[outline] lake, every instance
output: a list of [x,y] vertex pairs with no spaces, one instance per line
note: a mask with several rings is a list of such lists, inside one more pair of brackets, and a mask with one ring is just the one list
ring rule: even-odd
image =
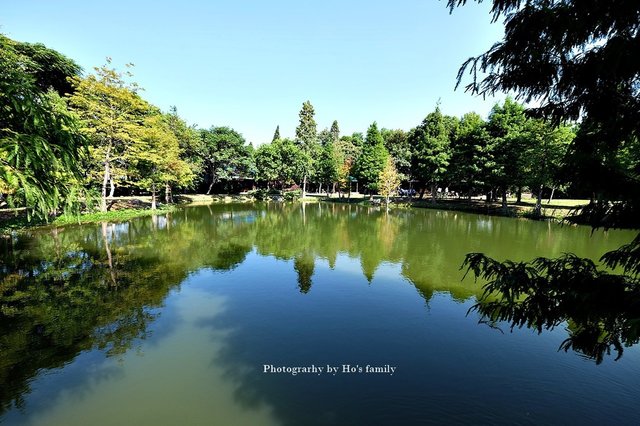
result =
[[598,363],[581,352],[558,350],[572,329],[568,323],[543,332],[482,321],[477,311],[468,312],[482,293],[482,285],[459,269],[467,252],[483,252],[499,260],[524,260],[570,252],[597,260],[602,254],[632,240],[637,232],[616,230],[592,232],[590,228],[446,211],[414,209],[385,211],[342,204],[222,204],[184,208],[173,213],[115,223],[47,228],[1,240],[0,323],[0,423],[10,425],[365,425],[388,424],[639,424],[640,351],[636,345],[624,348],[623,357],[613,352]]

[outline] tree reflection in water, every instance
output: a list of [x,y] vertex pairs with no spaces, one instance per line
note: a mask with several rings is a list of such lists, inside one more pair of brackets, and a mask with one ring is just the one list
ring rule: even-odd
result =
[[[487,280],[482,297],[470,310],[479,312],[482,322],[489,321],[492,325],[497,321],[509,322],[511,328],[527,326],[541,332],[566,324],[568,338],[561,343],[559,350],[572,350],[600,364],[606,356],[615,351],[617,361],[623,354],[624,349],[640,342],[640,282],[637,271],[632,271],[633,265],[624,265],[624,274],[616,274],[600,270],[593,261],[570,254],[566,254],[556,259],[538,258],[530,262],[499,262],[480,253],[472,253],[467,256],[462,266],[477,277]],[[604,255],[602,259],[608,266],[617,266],[614,251]],[[640,241],[639,237],[626,247],[637,246]]]
[[[476,297],[481,301],[474,307],[482,316],[497,321],[511,321],[514,326],[531,326],[539,331],[567,323],[569,336],[562,349],[575,350],[600,362],[612,349],[620,356],[624,346],[638,343],[638,281],[624,281],[618,276],[598,272],[592,263],[580,263],[570,255],[555,263],[515,264],[490,285],[483,299],[481,285],[460,281],[459,262],[467,252],[478,250],[499,257],[530,258],[532,253],[556,253],[569,248],[590,256],[592,246],[616,246],[627,235],[606,239],[601,235],[591,235],[590,229],[550,230],[547,224],[492,218],[488,228],[484,217],[453,212],[398,211],[388,215],[379,210],[336,204],[307,206],[303,212],[299,205],[256,204],[252,205],[221,205],[186,209],[174,215],[143,218],[120,224],[107,223],[40,230],[0,240],[0,415],[14,404],[19,406],[31,380],[43,369],[60,368],[85,350],[100,349],[108,356],[122,355],[147,337],[147,331],[169,292],[193,273],[204,268],[225,272],[243,263],[250,252],[288,262],[297,275],[297,292],[312,296],[317,261],[325,259],[331,269],[340,255],[356,259],[367,282],[375,286],[375,274],[383,262],[398,264],[402,275],[427,302],[436,292],[447,292],[455,301]],[[467,259],[467,264],[477,275],[486,264],[483,277],[492,280],[492,260],[478,255]],[[555,271],[548,283],[539,278],[540,269]],[[501,301],[494,296],[501,291],[506,295]],[[506,244],[505,238],[518,244]]]

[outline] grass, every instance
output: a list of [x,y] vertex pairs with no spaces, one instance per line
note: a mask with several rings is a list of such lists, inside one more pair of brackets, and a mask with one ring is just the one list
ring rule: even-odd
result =
[[176,205],[158,207],[156,210],[139,208],[131,209],[124,209],[105,212],[99,212],[85,213],[77,215],[61,215],[48,222],[43,219],[35,218],[28,220],[26,214],[23,214],[0,220],[0,234],[6,234],[15,231],[21,231],[30,228],[40,226],[59,226],[73,224],[82,224],[99,222],[104,221],[117,222],[129,220],[134,218],[168,213],[177,210]]
[[172,206],[163,206],[154,210],[150,209],[128,209],[104,212],[87,213],[78,215],[62,215],[57,217],[50,223],[53,225],[79,224],[106,221],[114,222],[123,221],[139,217],[149,216],[168,213],[177,210],[176,206],[170,205]]

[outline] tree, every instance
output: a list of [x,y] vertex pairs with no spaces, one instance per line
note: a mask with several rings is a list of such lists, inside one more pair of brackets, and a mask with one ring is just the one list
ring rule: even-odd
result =
[[40,45],[35,53],[21,44],[0,35],[0,202],[5,196],[10,205],[23,205],[27,207],[29,216],[33,213],[44,218],[61,207],[68,208],[74,207],[80,186],[81,173],[78,164],[87,142],[80,133],[77,117],[69,111],[65,102],[52,87],[56,86],[41,74],[42,64],[26,55],[31,54],[41,59],[37,52],[50,54],[51,67],[60,67],[60,74],[55,77],[56,83],[64,77],[71,77],[78,67],[65,68],[66,64],[73,63],[61,55]]
[[192,181],[194,176],[188,164],[180,158],[180,143],[162,114],[156,113],[145,118],[144,125],[138,128],[138,132],[128,153],[129,157],[128,163],[131,165],[129,173],[133,174],[133,182],[135,186],[150,191],[152,195],[151,209],[156,209],[157,195],[158,188],[164,186],[166,194],[170,194],[170,188],[173,183],[184,187]]
[[385,167],[380,173],[378,180],[378,188],[379,192],[385,199],[386,207],[388,211],[389,205],[390,197],[397,192],[400,186],[400,177],[397,171],[392,158],[389,156],[386,161]]
[[461,192],[466,193],[469,199],[475,193],[488,190],[487,181],[491,166],[490,137],[486,129],[486,123],[477,113],[467,113],[462,117],[455,136],[452,141],[451,147],[452,151],[449,170],[449,180],[455,183],[455,188]]
[[542,192],[545,186],[549,187],[554,186],[558,182],[558,178],[568,147],[575,135],[570,127],[564,126],[554,127],[542,120],[528,120],[526,132],[529,143],[525,153],[525,173],[526,183],[533,191],[537,191],[537,198],[534,213],[537,217],[541,215]]
[[525,113],[524,106],[514,101],[508,97],[502,106],[497,104],[492,108],[487,125],[487,130],[491,138],[489,149],[491,154],[492,160],[490,171],[488,178],[489,189],[500,191],[502,198],[502,207],[506,212],[507,206],[507,192],[513,188],[517,188],[518,194],[525,183],[526,177],[525,168],[527,147],[531,142],[530,136],[526,130],[528,119]]
[[338,141],[340,137],[340,132],[337,120],[334,120],[331,126],[330,132],[332,137],[332,140],[334,143]]
[[48,48],[44,45],[40,43],[33,44],[24,42],[20,42],[12,40],[0,34],[0,44],[5,48],[9,48],[19,55],[29,58],[28,72],[35,78],[35,84],[44,92],[53,89],[61,96],[71,93],[73,88],[69,81],[70,77],[81,75],[82,68],[72,60],[54,50]]
[[[165,120],[178,141],[180,150],[180,158],[185,161],[188,165],[194,178],[193,183],[199,183],[195,180],[201,178],[203,174],[204,160],[202,155],[204,148],[199,132],[194,125],[190,126],[179,116],[176,107],[171,106],[169,113],[165,114]],[[165,202],[170,202],[170,199],[165,199]]]
[[317,133],[317,126],[314,118],[315,112],[313,107],[309,101],[305,101],[299,113],[299,124],[296,130],[296,142],[305,158],[303,164],[303,183],[302,198],[306,196],[307,179],[313,172],[314,158],[318,150]]
[[[328,186],[338,181],[339,173],[339,169],[342,164],[342,157],[333,142],[328,142],[322,146],[317,166],[317,171],[320,184],[326,183]],[[327,192],[329,192],[329,188],[327,188]]]
[[95,73],[84,78],[76,77],[72,79],[74,90],[69,102],[82,121],[82,130],[90,141],[90,154],[88,159],[89,177],[90,181],[101,179],[101,194],[100,211],[106,211],[107,185],[111,183],[111,197],[117,181],[123,182],[127,179],[125,156],[139,127],[150,110],[150,106],[137,95],[138,86],[134,83],[127,83],[124,79],[125,75],[109,67],[111,59],[107,59],[107,65],[94,69]]
[[222,181],[227,181],[247,174],[250,161],[250,156],[247,150],[245,139],[236,131],[228,127],[213,127],[208,130],[201,130],[200,133],[202,144],[203,169],[205,173],[205,178],[208,184],[207,194],[210,194],[213,186]]
[[369,190],[371,197],[378,188],[378,178],[386,163],[389,154],[385,148],[383,139],[378,129],[376,122],[373,122],[368,129],[366,139],[361,154],[358,158],[354,166],[355,168],[354,173],[357,177],[362,187]]
[[[499,92],[511,92],[526,102],[535,101],[539,106],[530,109],[531,114],[548,118],[555,124],[579,120],[581,124],[570,149],[580,161],[597,167],[573,166],[574,180],[587,180],[594,191],[593,215],[587,215],[597,221],[612,216],[606,213],[614,209],[632,210],[637,214],[625,214],[630,220],[629,224],[638,224],[640,197],[637,171],[618,168],[619,163],[611,160],[620,152],[633,145],[640,136],[640,86],[638,80],[640,65],[635,58],[640,4],[634,0],[617,0],[605,2],[592,2],[532,0],[523,5],[521,1],[493,0],[493,21],[505,17],[505,37],[488,51],[465,62],[458,72],[458,85],[468,70],[473,77],[466,89],[472,93],[484,95]],[[467,0],[449,0],[448,4],[450,8],[465,4]],[[626,194],[620,194],[619,188],[626,188]]]
[[410,179],[411,173],[411,147],[409,143],[408,136],[406,132],[400,129],[391,130],[382,128],[381,130],[381,134],[383,138],[385,147],[393,159],[396,168],[402,181]]
[[277,184],[282,188],[287,184],[293,183],[300,180],[304,172],[305,162],[307,159],[298,146],[291,139],[279,139],[270,144],[261,145],[256,151],[255,160],[258,180],[266,182],[268,187],[272,183]]
[[447,126],[447,122],[438,105],[433,113],[428,114],[421,124],[411,131],[409,135],[409,144],[413,147],[412,160],[412,175],[424,184],[431,184],[431,190],[432,198],[435,203],[437,185],[443,178],[449,164],[450,154],[450,143],[451,129]]
[[277,126],[272,139],[272,142],[276,140],[280,139],[280,132],[279,125],[277,125]]
[[[576,167],[577,176],[585,176],[594,193],[591,203],[574,220],[586,221],[594,226],[640,226],[640,176],[633,156],[623,161],[617,160],[629,153],[628,148],[638,146],[640,114],[640,63],[636,59],[640,3],[634,0],[617,0],[605,2],[594,2],[532,0],[525,3],[509,0],[493,0],[494,21],[505,16],[505,37],[487,52],[464,63],[458,74],[458,84],[469,68],[474,78],[466,89],[477,94],[511,91],[526,101],[536,100],[539,106],[531,109],[531,113],[548,118],[555,124],[571,120],[581,120],[580,128],[569,148],[569,155],[588,167]],[[483,314],[498,320],[508,320],[515,326],[534,323],[540,332],[543,327],[552,328],[574,316],[548,317],[549,307],[568,306],[567,301],[576,301],[577,333],[562,344],[565,348],[578,346],[582,352],[598,360],[612,348],[620,353],[627,342],[619,336],[629,335],[637,343],[638,299],[638,278],[640,271],[640,235],[630,243],[600,258],[609,269],[621,267],[622,274],[604,272],[589,260],[570,255],[557,259],[537,259],[530,263],[497,262],[481,254],[468,254],[465,263],[474,274],[489,280],[485,294],[503,294],[503,304],[488,304]],[[464,4],[467,0],[448,0],[451,8]]]
[[254,156],[257,173],[256,180],[265,182],[268,189],[271,184],[276,182],[279,177],[279,170],[280,163],[279,154],[275,146],[275,140],[273,143],[260,145],[256,150]]

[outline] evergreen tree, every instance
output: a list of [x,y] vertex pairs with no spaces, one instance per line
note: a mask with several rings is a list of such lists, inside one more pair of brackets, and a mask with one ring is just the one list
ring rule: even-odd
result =
[[306,197],[306,190],[308,177],[313,174],[314,160],[318,151],[317,130],[317,126],[314,118],[315,112],[313,107],[309,101],[305,101],[299,113],[299,124],[296,130],[296,142],[305,158],[303,166],[303,184],[302,197]]
[[437,106],[434,112],[430,113],[419,126],[412,130],[409,135],[409,140],[410,144],[413,148],[412,159],[412,175],[422,183],[431,185],[431,190],[433,201],[435,202],[437,186],[442,180],[447,170],[451,154],[450,151],[450,143],[451,129],[447,125],[448,121]]
[[340,137],[340,133],[338,124],[337,120],[334,120],[331,127],[330,132],[332,137],[332,141],[334,142],[338,141]]
[[376,122],[373,122],[368,129],[362,152],[355,164],[355,174],[359,181],[361,187],[369,190],[371,197],[378,188],[378,178],[386,163],[388,157],[388,153],[384,145],[383,139],[378,129]]
[[277,125],[277,126],[272,139],[272,142],[278,139],[280,139],[280,132],[279,125]]
[[486,129],[486,123],[477,113],[467,113],[462,118],[451,146],[452,150],[449,171],[449,180],[455,183],[456,190],[466,194],[469,198],[476,193],[488,190],[487,181],[489,173],[493,166],[490,148],[490,137]]

